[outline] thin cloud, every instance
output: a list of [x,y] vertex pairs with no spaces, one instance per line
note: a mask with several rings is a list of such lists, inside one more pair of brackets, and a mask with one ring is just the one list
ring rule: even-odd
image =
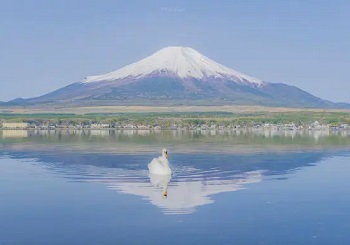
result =
[[175,13],[184,12],[185,10],[184,8],[170,7],[163,7],[162,6],[161,11],[166,12],[170,12]]

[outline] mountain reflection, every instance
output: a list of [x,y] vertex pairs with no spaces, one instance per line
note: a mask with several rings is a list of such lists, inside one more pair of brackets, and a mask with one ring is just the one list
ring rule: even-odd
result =
[[[100,183],[115,191],[138,196],[158,207],[166,214],[189,214],[194,212],[201,206],[214,203],[213,194],[232,192],[246,188],[251,184],[261,182],[265,178],[283,179],[287,178],[289,174],[314,165],[324,158],[340,154],[350,145],[349,138],[339,135],[302,136],[298,135],[286,136],[239,134],[224,133],[218,136],[211,132],[207,135],[202,132],[162,132],[158,133],[140,132],[130,134],[126,132],[118,133],[106,130],[93,132],[86,134],[73,134],[62,132],[45,135],[23,131],[1,131],[2,136],[0,156],[4,155],[7,157],[34,161],[50,171],[70,181],[89,182]],[[147,163],[158,154],[160,145],[167,145],[171,151],[170,161],[174,172],[173,176],[165,177],[149,175],[147,167]]]
[[80,164],[82,165],[46,162],[42,162],[49,170],[73,182],[90,182],[104,184],[109,189],[122,193],[139,196],[161,209],[164,214],[190,214],[196,211],[197,207],[208,204],[214,203],[213,195],[226,192],[233,192],[245,188],[245,185],[255,183],[262,181],[264,171],[250,171],[224,170],[217,168],[208,169],[204,168],[199,169],[192,167],[180,166],[176,166],[173,176],[159,176],[148,174],[147,166],[132,168],[114,168],[92,165]]
[[[200,206],[213,203],[214,201],[211,196],[219,193],[236,191],[242,189],[245,184],[256,183],[261,181],[262,177],[260,171],[248,172],[241,174],[234,174],[225,177],[228,179],[222,179],[217,175],[218,171],[208,171],[204,172],[192,171],[186,176],[182,176],[179,178],[175,177],[174,181],[169,183],[170,179],[170,176],[160,176],[150,175],[150,182],[143,181],[122,181],[117,178],[110,179],[106,181],[109,188],[121,192],[141,196],[152,203],[154,205],[162,209],[165,214],[189,214],[194,212],[198,206]],[[164,193],[167,192],[167,198],[164,200]],[[137,179],[137,176],[133,176],[133,180]]]
[[[147,169],[147,163],[154,156],[150,155],[126,155],[94,154],[90,153],[80,154],[56,152],[44,153],[31,151],[27,152],[12,149],[6,153],[8,157],[34,160],[49,171],[73,182],[91,182],[105,184],[109,189],[119,192],[139,196],[158,207],[166,214],[189,214],[194,212],[201,206],[214,203],[213,194],[232,192],[246,188],[251,184],[260,182],[265,178],[270,176],[276,179],[286,178],[286,173],[291,173],[304,167],[312,166],[323,158],[336,154],[331,152],[291,152],[277,153],[271,152],[246,155],[230,154],[210,154],[206,153],[196,154],[175,154],[171,160],[174,172],[173,176],[150,176]],[[166,192],[168,197],[164,198]]]

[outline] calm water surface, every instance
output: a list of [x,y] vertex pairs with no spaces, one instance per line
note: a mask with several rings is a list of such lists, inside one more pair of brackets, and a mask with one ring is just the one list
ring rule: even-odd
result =
[[[0,131],[0,244],[202,244],[350,244],[350,137],[346,134],[270,134],[199,132],[116,132],[112,131],[80,132],[52,132]],[[170,177],[149,176],[146,164],[159,155],[163,146],[168,148],[174,174]],[[165,189],[168,193],[168,198],[162,196]]]

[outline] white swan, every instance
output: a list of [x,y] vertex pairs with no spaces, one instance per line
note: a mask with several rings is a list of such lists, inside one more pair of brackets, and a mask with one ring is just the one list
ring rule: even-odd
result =
[[149,172],[152,174],[159,175],[171,175],[172,173],[172,171],[169,166],[168,156],[168,152],[167,149],[164,148],[162,151],[162,156],[161,156],[157,158],[153,158],[153,160],[148,165]]

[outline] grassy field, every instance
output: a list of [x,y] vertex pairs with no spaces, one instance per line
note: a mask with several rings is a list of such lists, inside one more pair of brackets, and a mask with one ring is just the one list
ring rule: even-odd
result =
[[0,113],[34,114],[46,113],[61,114],[76,114],[99,113],[128,113],[135,112],[133,113],[148,112],[219,112],[245,113],[260,112],[331,112],[339,112],[350,113],[350,110],[342,109],[331,109],[309,108],[295,108],[275,107],[253,106],[232,106],[228,105],[226,106],[168,106],[170,107],[162,106],[107,106],[85,107],[60,107],[56,108],[52,107],[16,107],[12,108],[4,107],[0,107]]
[[326,124],[332,124],[336,125],[344,123],[350,124],[350,110],[332,110],[316,109],[294,108],[261,107],[255,106],[217,106],[205,107],[199,106],[177,107],[117,106],[108,106],[106,107],[90,107],[68,108],[61,108],[57,109],[53,108],[24,108],[0,109],[0,120],[11,121],[22,121],[32,123],[68,123],[72,124],[91,123],[120,123],[124,124],[128,123],[150,125],[162,124],[166,126],[175,123],[180,123],[184,125],[197,124],[217,124],[226,125],[230,124],[239,125],[252,125],[258,123],[284,123],[307,124],[316,121]]

